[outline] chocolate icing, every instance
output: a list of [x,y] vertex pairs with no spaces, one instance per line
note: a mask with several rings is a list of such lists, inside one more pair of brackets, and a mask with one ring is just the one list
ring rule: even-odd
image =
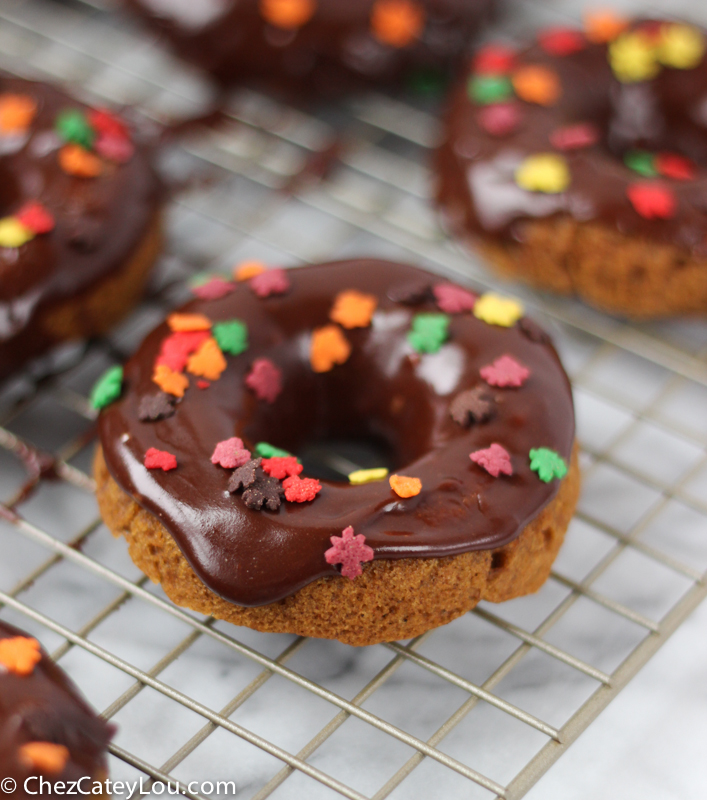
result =
[[[446,138],[436,155],[437,196],[455,233],[523,242],[524,224],[530,219],[567,215],[581,222],[599,222],[627,235],[673,244],[703,256],[707,254],[707,58],[691,70],[663,68],[654,80],[630,84],[618,82],[609,65],[606,44],[588,44],[584,50],[560,58],[549,55],[536,43],[518,54],[518,64],[544,64],[559,75],[563,92],[557,104],[547,107],[518,101],[523,120],[516,131],[498,138],[489,134],[479,124],[480,105],[474,104],[467,92],[468,75],[452,89],[445,119]],[[625,152],[634,149],[675,152],[693,159],[699,167],[695,180],[683,181],[661,178],[675,193],[678,203],[677,215],[669,219],[647,219],[637,214],[626,195],[627,186],[645,179],[622,163]],[[563,152],[571,173],[571,185],[563,194],[544,194],[525,191],[515,184],[513,172],[523,158],[530,154],[555,151],[548,138],[556,128],[587,121],[599,127],[602,139],[590,148]]]
[[[99,433],[109,471],[118,484],[167,528],[199,577],[213,591],[238,605],[261,605],[284,598],[318,577],[339,574],[323,558],[331,537],[349,525],[364,536],[378,559],[443,556],[501,546],[514,539],[556,494],[557,482],[545,484],[529,469],[528,454],[531,447],[548,446],[569,460],[574,438],[574,414],[569,383],[552,345],[530,339],[518,325],[508,329],[489,325],[466,313],[452,316],[449,340],[436,355],[417,355],[405,339],[414,313],[439,310],[429,299],[415,306],[397,304],[388,298],[417,280],[440,281],[418,268],[375,260],[358,260],[292,269],[292,288],[287,295],[258,299],[245,283],[220,300],[189,302],[183,310],[204,313],[214,322],[237,317],[248,324],[250,347],[242,356],[227,356],[228,366],[218,381],[202,392],[192,384],[172,417],[155,422],[139,422],[140,398],[157,392],[151,378],[154,360],[169,329],[164,323],[151,333],[125,367],[123,396],[100,414]],[[389,443],[398,472],[422,479],[423,491],[406,501],[393,494],[387,481],[359,486],[323,481],[321,493],[311,503],[283,503],[277,512],[248,510],[239,496],[227,493],[230,472],[210,463],[215,444],[236,434],[251,448],[260,440],[296,453],[307,443],[328,438],[378,437]],[[314,374],[307,359],[311,329],[326,324],[335,294],[348,288],[373,294],[380,300],[371,327],[344,332],[353,349],[349,360],[327,373]],[[456,393],[480,383],[479,368],[508,353],[531,369],[531,376],[521,389],[488,389],[496,401],[491,419],[464,429],[450,418],[449,405]],[[243,384],[254,358],[269,357],[283,372],[283,391],[272,405],[258,400]],[[500,442],[511,453],[515,475],[497,480],[470,462],[469,452]],[[142,458],[149,446],[175,453],[179,467],[169,472],[145,469]]]
[[0,150],[0,216],[12,215],[28,201],[38,200],[51,212],[56,222],[54,230],[37,236],[19,248],[0,248],[0,378],[5,377],[27,360],[41,353],[54,343],[42,324],[43,315],[59,302],[82,295],[125,264],[154,221],[160,199],[160,184],[152,166],[152,144],[139,140],[139,131],[132,131],[136,152],[126,164],[107,163],[105,174],[95,178],[74,177],[64,172],[58,164],[57,152],[62,143],[54,134],[54,119],[60,110],[88,108],[64,92],[47,84],[11,77],[0,73],[0,93],[28,94],[38,102],[38,110],[30,129],[30,135],[20,148]]
[[[4,778],[13,778],[18,786],[12,797],[28,798],[32,795],[24,791],[24,782],[29,776],[41,774],[18,761],[18,749],[26,743],[38,741],[64,745],[70,751],[70,757],[61,773],[51,775],[40,773],[49,781],[76,781],[85,776],[103,781],[107,770],[106,749],[115,729],[96,715],[67,676],[42,649],[42,657],[30,675],[21,676],[5,671],[0,672],[0,775]],[[4,622],[0,622],[0,639],[28,635]],[[31,791],[39,791],[39,779],[29,785]],[[82,787],[90,789],[84,780]]]
[[181,56],[209,72],[221,83],[226,84],[260,79],[272,87],[290,92],[330,95],[357,88],[369,83],[397,83],[417,67],[451,71],[468,51],[469,42],[483,24],[493,16],[496,0],[420,0],[426,15],[426,24],[420,39],[399,49],[383,43],[370,33],[370,18],[374,0],[317,0],[314,16],[299,29],[284,30],[266,22],[259,10],[260,0],[212,0],[198,4],[190,0],[125,0],[127,6],[136,10],[167,38]]

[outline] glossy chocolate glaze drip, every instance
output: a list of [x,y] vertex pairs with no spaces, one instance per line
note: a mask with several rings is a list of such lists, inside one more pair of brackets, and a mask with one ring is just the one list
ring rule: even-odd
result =
[[[364,536],[378,559],[443,556],[498,547],[514,539],[555,495],[558,481],[545,485],[528,467],[529,448],[548,446],[569,460],[574,437],[574,417],[570,386],[553,347],[531,326],[495,327],[466,314],[452,315],[449,340],[437,354],[417,355],[405,338],[415,312],[438,310],[429,300],[409,307],[388,299],[415,281],[440,282],[439,278],[416,268],[377,260],[359,260],[292,269],[292,287],[288,295],[258,299],[245,283],[220,301],[191,301],[183,310],[206,313],[213,322],[237,318],[248,324],[250,347],[238,357],[227,356],[227,371],[205,391],[191,385],[171,418],[147,423],[137,420],[140,398],[157,393],[151,375],[160,344],[170,331],[164,323],[151,333],[125,367],[123,397],[102,412],[99,422],[100,439],[109,471],[120,486],[165,525],[201,580],[223,598],[242,605],[262,605],[287,596],[320,576],[339,574],[323,557],[332,537],[349,525]],[[393,494],[387,481],[360,486],[323,481],[321,493],[311,503],[283,503],[278,512],[252,511],[226,489],[231,472],[210,463],[215,444],[236,434],[251,448],[261,440],[296,453],[304,444],[328,438],[379,437],[390,443],[399,473],[420,477],[424,490],[416,497],[404,500]],[[308,361],[310,331],[326,323],[335,294],[348,288],[374,294],[380,302],[370,327],[345,332],[353,350],[347,362],[326,373],[314,374]],[[460,391],[480,383],[479,368],[508,353],[531,369],[532,375],[521,389],[490,389],[497,400],[491,420],[465,429],[449,417],[449,402]],[[273,405],[257,400],[243,380],[257,357],[268,357],[283,371],[284,389]],[[496,479],[470,461],[469,452],[500,442],[511,454],[515,475]],[[179,466],[171,472],[145,469],[142,458],[149,446],[175,453]]]
[[53,231],[38,236],[18,248],[0,248],[0,378],[5,377],[27,360],[37,355],[54,343],[42,323],[43,314],[59,301],[77,297],[124,265],[154,222],[161,195],[160,184],[152,166],[152,144],[140,140],[138,131],[132,131],[136,152],[127,164],[106,163],[105,173],[95,178],[74,177],[64,172],[58,164],[57,152],[62,143],[53,133],[56,114],[65,109],[87,109],[83,105],[55,87],[0,74],[0,93],[30,95],[38,104],[38,111],[32,123],[29,136],[19,149],[0,149],[0,217],[16,213],[27,202],[37,200],[49,210],[57,222]]
[[[60,668],[42,650],[42,657],[31,674],[22,676],[6,671],[0,672],[0,775],[4,778],[14,778],[18,788],[11,796],[23,798],[33,796],[24,790],[24,782],[29,776],[40,775],[50,781],[76,781],[85,776],[99,780],[104,779],[107,768],[106,749],[114,731],[113,726],[100,719],[81,696],[75,686]],[[69,749],[70,757],[61,773],[48,774],[26,766],[20,762],[18,753],[19,747],[30,742],[46,742],[62,745]],[[4,639],[28,635],[10,625],[0,621],[0,639]],[[39,792],[39,779],[30,783],[29,790]]]
[[468,50],[469,41],[494,14],[496,0],[422,0],[418,3],[425,11],[426,23],[420,38],[404,47],[394,47],[383,43],[370,33],[370,21],[374,0],[317,0],[313,17],[299,28],[287,30],[267,23],[261,13],[262,0],[211,0],[198,4],[190,0],[125,0],[128,7],[135,9],[168,39],[179,55],[212,74],[224,85],[260,79],[273,88],[312,96],[337,94],[371,83],[397,83],[417,67],[451,71]]
[[[567,214],[582,222],[601,222],[622,233],[676,245],[703,256],[707,253],[707,58],[690,71],[664,67],[654,80],[630,84],[618,82],[607,60],[607,45],[590,44],[582,51],[563,57],[551,57],[536,44],[519,54],[518,64],[543,64],[558,73],[563,91],[558,103],[548,107],[517,101],[522,113],[522,122],[514,132],[500,137],[491,136],[478,124],[481,107],[469,98],[466,77],[453,88],[445,121],[446,136],[436,156],[437,195],[455,233],[490,236],[509,241],[523,241],[526,220]],[[661,178],[676,193],[677,214],[669,219],[646,219],[636,212],[625,193],[629,185],[645,179],[622,163],[625,152],[634,149],[677,152],[694,160],[699,167],[695,180],[683,181]],[[514,169],[528,154],[556,152],[550,143],[550,134],[558,128],[580,122],[591,122],[601,129],[601,142],[588,148],[563,152],[571,173],[571,184],[563,194],[531,193],[515,185]]]

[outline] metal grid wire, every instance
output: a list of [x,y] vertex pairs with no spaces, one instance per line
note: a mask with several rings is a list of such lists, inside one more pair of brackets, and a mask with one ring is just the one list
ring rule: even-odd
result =
[[[89,387],[108,364],[125,357],[166,310],[187,297],[183,279],[195,269],[220,269],[248,256],[286,264],[368,254],[411,260],[456,280],[497,288],[495,281],[441,234],[429,207],[427,157],[439,130],[426,105],[366,94],[331,112],[308,114],[246,90],[231,97],[227,119],[217,132],[202,130],[165,159],[164,169],[175,178],[208,173],[209,183],[181,194],[168,208],[169,244],[149,298],[112,337],[63,353],[62,369],[37,380],[23,374],[0,394],[0,548],[0,602],[3,616],[36,633],[120,731],[111,749],[113,777],[172,781],[187,797],[190,780],[236,779],[238,797],[409,798],[426,796],[521,798],[649,659],[705,596],[707,487],[707,326],[697,322],[632,326],[571,303],[512,288],[553,331],[575,385],[584,473],[583,499],[551,578],[539,594],[496,607],[486,603],[452,624],[409,641],[358,649],[296,637],[258,634],[176,608],[129,563],[123,542],[110,538],[97,515],[90,472],[94,415],[85,400]],[[208,89],[129,21],[97,3],[6,0],[0,9],[0,66],[21,73],[73,81],[94,101],[137,103],[148,116],[195,114]],[[344,130],[341,164],[327,181],[281,192],[312,156],[326,152]]]

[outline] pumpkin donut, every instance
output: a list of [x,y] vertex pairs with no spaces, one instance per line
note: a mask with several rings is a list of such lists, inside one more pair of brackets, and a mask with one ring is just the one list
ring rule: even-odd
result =
[[[378,260],[361,260],[262,272],[242,282],[217,278],[194,289],[199,295],[151,333],[124,368],[114,367],[95,388],[92,402],[101,409],[95,472],[100,510],[111,532],[126,537],[133,560],[178,604],[259,630],[295,632],[359,645],[408,638],[464,614],[482,598],[499,601],[537,590],[548,576],[578,498],[578,471],[574,449],[574,417],[570,385],[547,335],[526,317],[518,302],[491,294],[479,296],[417,268]],[[341,482],[314,479],[295,456],[309,443],[333,438],[384,440],[392,453],[389,465],[353,472]]]

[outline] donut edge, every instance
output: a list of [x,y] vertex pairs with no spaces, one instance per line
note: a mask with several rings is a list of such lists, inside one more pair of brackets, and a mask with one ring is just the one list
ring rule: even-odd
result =
[[538,591],[547,579],[575,509],[581,486],[577,447],[575,443],[568,474],[562,481],[555,497],[513,542],[495,550],[474,551],[444,558],[416,558],[374,561],[363,566],[363,574],[353,581],[342,577],[319,578],[281,601],[258,607],[240,607],[216,595],[199,579],[165,527],[118,486],[107,469],[101,446],[97,447],[94,462],[96,494],[101,515],[114,537],[125,536],[132,561],[155,583],[159,583],[175,604],[236,624],[267,632],[288,633],[340,641],[355,646],[408,639],[447,623],[469,611],[482,599],[499,602]]

